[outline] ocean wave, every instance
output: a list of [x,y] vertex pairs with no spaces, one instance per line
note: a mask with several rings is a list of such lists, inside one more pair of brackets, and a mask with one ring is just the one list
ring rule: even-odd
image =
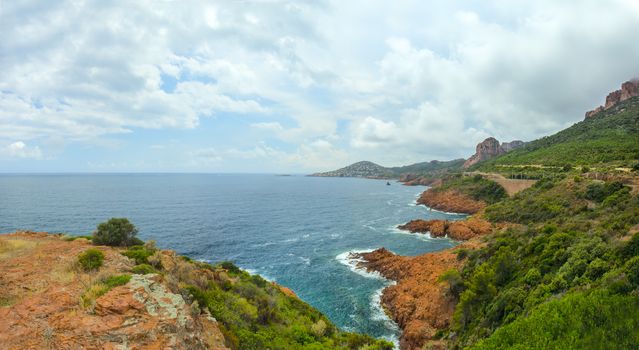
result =
[[359,253],[366,253],[371,252],[375,249],[365,249],[363,250],[353,250],[347,251],[336,256],[336,260],[342,264],[348,267],[351,271],[364,277],[377,279],[386,280],[379,272],[375,271],[370,272],[365,269],[358,266],[358,263],[365,261],[360,258],[355,258],[350,254]]
[[305,257],[299,256],[299,259],[303,261],[306,265],[310,265],[310,263],[311,259],[307,257]]
[[245,269],[241,269],[248,273],[252,275],[258,275],[264,279],[270,282],[275,282],[277,281],[273,278],[263,273],[261,273],[254,269],[247,268]]
[[263,243],[255,243],[250,246],[254,248],[265,247],[276,244],[273,242],[265,242]]
[[[350,254],[359,253],[365,253],[373,251],[375,249],[355,249],[340,254],[336,256],[336,260],[345,265],[353,272],[362,276],[369,278],[377,279],[385,281],[384,286],[373,293],[370,298],[371,320],[382,322],[387,329],[391,330],[395,334],[389,335],[384,335],[381,337],[394,344],[395,349],[399,349],[399,339],[397,335],[399,332],[399,327],[384,311],[381,301],[382,291],[388,286],[396,284],[396,282],[385,278],[379,273],[375,271],[370,272],[363,268],[357,266],[357,264],[364,261],[362,258],[355,258]],[[350,314],[351,318],[356,319],[356,314]]]
[[392,330],[395,334],[388,336],[382,336],[387,340],[393,343],[396,349],[399,349],[399,340],[396,334],[399,333],[400,329],[398,325],[386,314],[382,305],[381,299],[383,291],[386,287],[397,284],[393,281],[389,281],[385,286],[375,291],[371,297],[370,303],[371,311],[372,309],[371,318],[373,320],[383,322],[386,328]]
[[449,215],[460,216],[469,216],[469,214],[462,213],[448,212],[435,209],[432,208],[424,205],[424,207],[428,209],[430,211],[432,211]]
[[402,230],[398,228],[395,226],[389,226],[388,231],[394,234],[398,234],[407,235],[414,237],[423,241],[432,241],[437,240],[448,239],[445,237],[432,237],[430,233],[429,232],[425,233],[412,233],[406,230]]

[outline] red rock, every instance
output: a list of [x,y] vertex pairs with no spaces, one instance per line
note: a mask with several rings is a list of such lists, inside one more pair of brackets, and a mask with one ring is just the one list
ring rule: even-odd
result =
[[446,236],[452,239],[459,240],[468,240],[474,237],[490,233],[492,229],[490,223],[484,220],[476,218],[470,218],[470,219],[458,221],[436,220],[413,220],[404,225],[397,226],[399,228],[414,233],[429,233],[433,237],[442,237]]
[[486,207],[486,203],[475,200],[456,191],[451,190],[441,191],[434,189],[430,189],[426,191],[418,198],[417,203],[425,205],[433,209],[446,212],[450,212],[470,214],[474,214],[480,211]]
[[633,79],[622,84],[621,89],[612,92],[607,95],[604,106],[600,106],[595,109],[591,111],[586,112],[585,117],[590,118],[602,111],[609,109],[624,101],[629,99],[635,97],[639,96],[639,79]]
[[451,269],[460,269],[464,260],[459,260],[455,251],[460,248],[474,249],[480,245],[476,242],[467,242],[454,248],[438,252],[412,257],[398,256],[384,248],[368,253],[354,254],[353,258],[358,258],[364,260],[358,265],[370,271],[376,271],[385,277],[398,282],[384,289],[381,300],[384,307],[388,314],[401,328],[400,346],[401,350],[414,350],[421,349],[426,344],[436,349],[446,348],[444,342],[432,340],[438,330],[447,328],[451,322],[456,302],[447,293],[446,285],[438,281],[439,277],[445,272]]

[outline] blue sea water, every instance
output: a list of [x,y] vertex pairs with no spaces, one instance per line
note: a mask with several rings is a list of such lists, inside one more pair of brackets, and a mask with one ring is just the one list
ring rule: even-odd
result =
[[387,187],[386,181],[348,178],[321,178],[298,176],[209,174],[89,174],[21,175],[0,175],[0,232],[9,232],[20,229],[67,233],[81,235],[90,234],[97,224],[111,217],[128,217],[140,230],[139,236],[145,240],[153,239],[163,248],[175,250],[192,258],[211,262],[231,260],[241,267],[291,288],[301,298],[323,312],[342,329],[367,333],[376,337],[397,339],[398,329],[384,314],[379,304],[380,290],[389,282],[376,275],[357,270],[347,258],[349,252],[385,247],[398,254],[415,255],[455,246],[452,240],[403,233],[394,227],[415,218],[460,218],[455,215],[432,211],[415,204],[416,197],[426,188],[401,186],[398,182]]

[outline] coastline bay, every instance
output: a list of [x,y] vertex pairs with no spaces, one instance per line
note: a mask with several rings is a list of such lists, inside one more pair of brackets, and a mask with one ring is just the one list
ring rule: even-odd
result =
[[187,174],[62,174],[58,175],[0,175],[0,232],[28,229],[81,235],[90,233],[98,223],[110,217],[129,217],[140,229],[140,238],[157,240],[158,246],[205,261],[231,260],[241,267],[291,288],[305,301],[317,308],[343,329],[394,339],[398,330],[383,314],[379,305],[379,292],[389,281],[355,273],[342,258],[350,251],[375,249],[384,246],[400,255],[417,255],[454,246],[455,242],[445,239],[433,239],[423,235],[399,234],[395,226],[412,219],[455,219],[461,216],[432,211],[413,203],[425,187],[409,187],[394,183],[390,187],[382,180],[338,178],[315,178],[302,176]]

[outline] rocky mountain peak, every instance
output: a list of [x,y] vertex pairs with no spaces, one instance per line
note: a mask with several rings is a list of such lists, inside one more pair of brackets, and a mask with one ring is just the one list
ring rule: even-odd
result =
[[634,78],[622,84],[620,89],[612,92],[607,95],[604,106],[600,106],[593,110],[586,112],[585,117],[586,119],[592,117],[602,111],[609,109],[613,107],[619,103],[629,99],[633,97],[639,96],[639,78]]
[[493,137],[489,137],[480,143],[476,147],[476,152],[464,163],[463,168],[467,168],[482,161],[487,160],[508,152],[512,150],[523,146],[524,142],[519,140],[515,140],[510,142],[505,142],[501,144],[498,140]]

